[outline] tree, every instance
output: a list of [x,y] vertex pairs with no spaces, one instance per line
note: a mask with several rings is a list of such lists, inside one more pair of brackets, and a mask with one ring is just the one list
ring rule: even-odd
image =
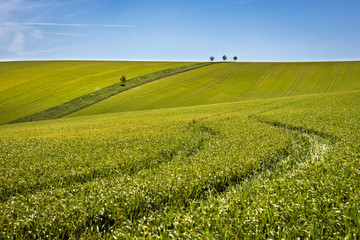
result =
[[222,55],[224,56],[222,57],[225,62],[227,60],[227,56],[226,55]]
[[212,63],[214,61],[215,57],[212,56],[211,55],[209,59],[211,60]]
[[235,56],[233,58],[235,62],[238,58],[236,57],[238,56]]
[[120,78],[121,84],[122,82],[121,86],[125,86],[126,78],[126,76],[124,75]]

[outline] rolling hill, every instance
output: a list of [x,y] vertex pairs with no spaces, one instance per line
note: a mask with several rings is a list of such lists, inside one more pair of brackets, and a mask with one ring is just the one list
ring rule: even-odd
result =
[[131,79],[143,75],[162,70],[191,64],[192,63],[169,62],[131,62],[97,61],[32,61],[30,62],[0,62],[0,124],[8,122],[33,114],[69,101],[73,99],[98,90],[110,85],[117,83],[122,75],[126,75],[127,79]]
[[359,107],[360,90],[332,93],[284,97],[207,105],[103,114],[0,126],[0,220],[1,238],[8,239],[78,239],[131,239],[144,238],[227,239],[256,238],[293,239],[319,238],[327,239],[338,238],[358,239],[360,235],[359,205],[360,197]]
[[164,108],[187,106],[238,101],[299,95],[309,94],[334,92],[355,89],[360,87],[360,62],[310,62],[308,63],[223,63],[215,64],[172,76],[134,88],[111,97],[105,100],[70,115],[68,116],[81,116],[93,114],[138,110]]
[[[360,239],[360,141],[360,62],[278,63],[219,63],[215,64],[183,63],[43,62],[20,62],[16,63],[1,63],[1,123],[30,113],[34,115],[60,109],[58,114],[69,113],[67,107],[81,110],[58,119],[0,125],[0,239],[250,239],[254,238],[265,239]],[[118,77],[126,71],[131,78],[125,87],[117,85]],[[107,93],[101,102],[98,93]],[[93,91],[105,79],[100,90]]]
[[[205,64],[166,62],[107,62],[85,61],[50,61],[48,62],[4,62],[0,64],[0,84],[1,88],[0,107],[0,123],[35,121],[63,117],[84,116],[105,113],[199,105],[290,96],[343,91],[360,88],[360,62],[314,62],[292,63],[223,63]],[[119,82],[119,78],[125,74],[130,81],[123,88]],[[173,71],[170,75],[167,70]]]

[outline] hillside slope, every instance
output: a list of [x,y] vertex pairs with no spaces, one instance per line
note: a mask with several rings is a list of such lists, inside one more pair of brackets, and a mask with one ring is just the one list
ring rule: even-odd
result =
[[162,70],[191,64],[192,63],[168,62],[126,62],[104,61],[33,61],[31,62],[0,62],[0,124],[24,117],[61,104],[70,100],[100,89],[118,82],[121,76],[125,74],[128,79]]
[[319,93],[335,92],[355,89],[360,87],[360,62],[306,62],[302,63],[227,63],[215,64],[169,77],[134,88],[114,96],[68,116],[80,116],[103,113],[150,109],[164,108],[229,102],[245,100],[269,98],[289,96]]
[[0,226],[2,239],[174,239],[251,239],[255,236],[260,239],[360,239],[360,233],[360,141],[360,90],[347,92],[273,98],[229,103],[98,115],[0,126]]

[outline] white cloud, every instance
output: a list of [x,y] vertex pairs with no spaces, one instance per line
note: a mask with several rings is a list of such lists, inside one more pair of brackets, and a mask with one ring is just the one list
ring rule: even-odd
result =
[[69,24],[63,23],[57,23],[39,22],[26,22],[28,23],[24,23],[24,25],[33,26],[54,26],[73,27],[104,27],[123,28],[129,28],[134,27],[133,25],[129,25],[111,24],[79,24],[73,23]]
[[66,36],[81,37],[87,37],[90,35],[80,34],[69,33],[59,32],[40,32],[43,34],[55,35],[62,36]]
[[16,15],[21,15],[24,13],[28,13],[33,11],[36,14],[37,10],[44,9],[48,9],[53,7],[60,6],[61,4],[55,1],[44,1],[40,0],[36,1],[32,1],[28,0],[29,1],[19,0],[1,0],[0,3],[0,22],[6,22],[8,21]]
[[20,6],[22,2],[22,0],[5,0],[0,2],[0,21],[7,20],[5,19],[9,18],[12,11],[19,9]]
[[23,51],[24,46],[25,42],[25,35],[21,32],[15,32],[15,35],[10,45],[7,49],[9,51],[13,53],[22,53]]
[[25,24],[23,25],[32,26],[57,26],[74,27],[84,27],[87,25],[83,24],[70,24],[56,23],[40,22],[27,22],[22,24]]
[[52,49],[45,49],[33,51],[26,52],[22,52],[22,55],[36,55],[46,53],[59,51],[63,51],[69,49],[73,49],[71,48],[54,48]]
[[32,39],[34,39],[39,40],[44,38],[43,33],[43,32],[39,30],[35,30],[31,32],[30,35]]
[[[65,19],[72,19],[58,13],[72,5],[74,0],[0,0],[0,45],[1,55],[7,55],[7,58],[30,57],[34,55],[56,51],[61,51],[58,47],[63,45],[61,41],[46,41],[48,37],[53,39],[57,36],[72,37],[89,37],[82,28],[130,28],[135,26],[130,25],[114,24],[108,24],[66,23],[61,23]],[[76,31],[64,30],[66,28],[80,28]],[[68,16],[76,15],[76,11],[74,11]],[[46,46],[50,49],[40,49]],[[83,0],[84,4],[88,0]],[[67,48],[72,46],[63,46]],[[60,16],[58,20],[56,16]]]

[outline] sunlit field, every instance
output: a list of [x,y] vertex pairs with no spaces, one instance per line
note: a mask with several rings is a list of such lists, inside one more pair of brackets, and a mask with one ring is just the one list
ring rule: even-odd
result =
[[98,91],[107,86],[120,82],[120,78],[124,75],[129,79],[162,70],[191,64],[192,63],[169,62],[134,62],[88,61],[30,61],[28,62],[0,62],[0,124],[6,123],[44,110],[58,105],[89,93]]
[[238,101],[300,95],[318,93],[325,93],[342,91],[355,89],[360,87],[360,62],[307,62],[303,63],[220,63],[207,66],[161,79],[129,90],[113,96],[96,104],[90,106],[72,114],[69,116],[81,116],[93,114],[150,109],[166,108]]
[[360,193],[360,145],[360,91],[346,91],[339,93],[333,93],[265,99],[199,106],[107,114],[0,126],[0,215],[1,238],[60,238],[64,239],[95,238],[196,238],[200,239],[267,238],[277,239],[310,238],[349,238],[356,239],[360,237],[359,197]]

